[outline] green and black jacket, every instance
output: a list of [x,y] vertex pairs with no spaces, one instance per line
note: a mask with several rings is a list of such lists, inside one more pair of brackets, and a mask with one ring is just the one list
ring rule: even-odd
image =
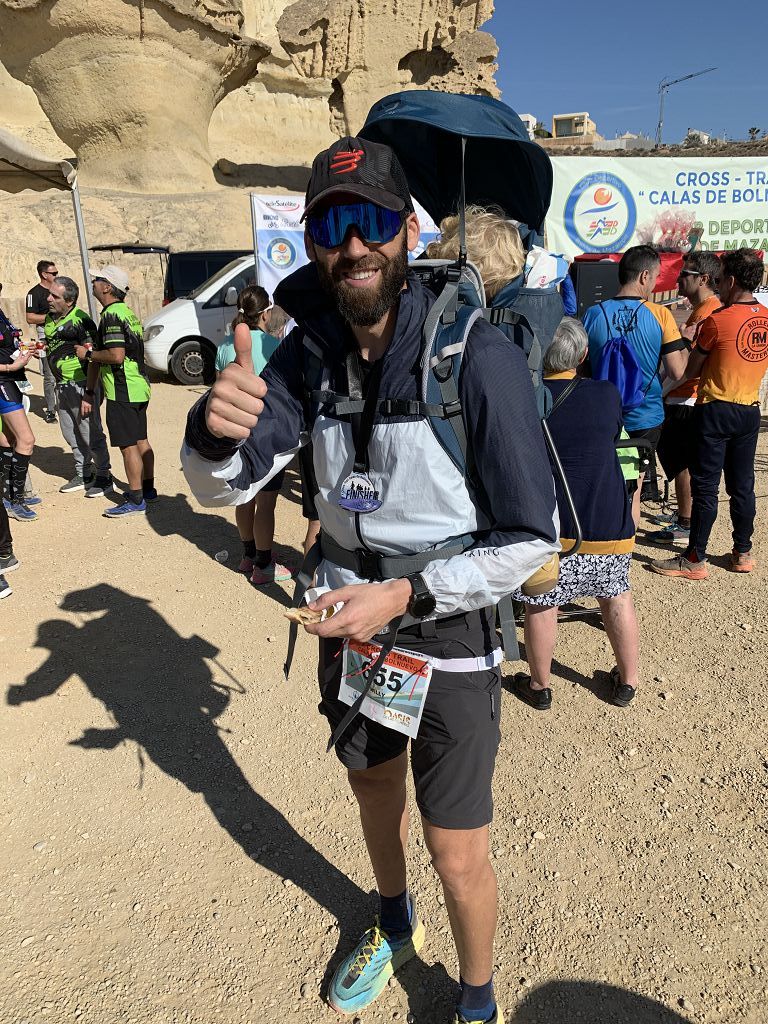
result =
[[100,364],[101,378],[106,399],[124,403],[143,403],[149,400],[151,390],[144,366],[143,330],[141,322],[134,312],[123,302],[114,302],[103,309],[98,329],[96,350],[103,350],[113,347],[125,348],[125,357],[122,365]]

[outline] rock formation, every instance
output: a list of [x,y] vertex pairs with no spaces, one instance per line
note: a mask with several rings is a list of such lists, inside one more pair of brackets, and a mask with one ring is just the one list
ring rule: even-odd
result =
[[254,74],[258,61],[269,51],[266,45],[241,35],[244,16],[239,0],[93,0],[0,0],[0,58],[12,75],[32,87],[56,134],[81,160],[81,181],[140,191],[180,191],[213,183],[212,161],[208,147],[208,127],[215,106],[227,92],[244,84]]
[[407,88],[427,88],[497,95],[494,81],[496,46],[492,36],[479,30],[493,12],[492,0],[91,0],[0,0],[0,59],[16,79],[32,87],[57,136],[79,157],[82,184],[142,192],[184,192],[213,186],[213,165],[219,160],[217,176],[224,183],[302,189],[314,153],[338,136],[358,130],[370,106],[385,94]]

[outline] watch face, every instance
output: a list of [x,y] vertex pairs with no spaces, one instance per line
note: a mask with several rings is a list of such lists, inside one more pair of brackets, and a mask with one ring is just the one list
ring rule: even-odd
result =
[[430,614],[434,609],[436,605],[436,600],[432,594],[428,593],[414,598],[412,605],[412,614],[416,617],[420,618]]

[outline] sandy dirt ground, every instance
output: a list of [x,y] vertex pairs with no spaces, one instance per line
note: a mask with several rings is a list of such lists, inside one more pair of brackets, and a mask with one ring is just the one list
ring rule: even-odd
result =
[[[321,1001],[328,968],[369,923],[377,902],[355,810],[318,713],[312,640],[302,637],[290,685],[282,677],[289,587],[257,591],[235,572],[239,550],[232,511],[204,510],[189,496],[177,452],[194,389],[158,382],[149,410],[161,497],[146,516],[115,523],[101,517],[107,501],[57,493],[73,469],[57,427],[32,416],[37,439],[33,478],[45,500],[37,523],[13,524],[20,569],[8,577],[15,588],[0,617],[1,758],[3,788],[0,1013],[2,1024],[79,1021],[100,1024],[253,1024],[263,1021],[332,1022],[336,1015]],[[711,578],[702,584],[661,579],[644,567],[656,550],[640,543],[632,574],[642,635],[642,692],[628,711],[607,704],[607,674],[613,663],[604,632],[592,620],[561,626],[552,712],[537,713],[505,694],[491,846],[501,894],[496,965],[499,1002],[512,1024],[763,1024],[768,1018],[766,831],[768,752],[765,715],[768,433],[762,433],[758,456],[757,572],[745,578],[723,570],[730,537],[724,505],[713,537]],[[450,1022],[458,973],[441,895],[415,821],[410,852],[411,884],[428,931],[425,946],[363,1017],[363,1022]],[[292,473],[278,507],[280,554],[295,561],[303,534],[296,478]]]

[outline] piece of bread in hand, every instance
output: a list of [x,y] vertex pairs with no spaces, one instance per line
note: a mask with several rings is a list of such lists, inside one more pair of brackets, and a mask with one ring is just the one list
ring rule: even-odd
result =
[[291,608],[284,612],[285,617],[291,621],[303,625],[320,623],[334,614],[335,610],[333,606],[322,611],[310,609],[308,606],[301,606],[297,608]]

